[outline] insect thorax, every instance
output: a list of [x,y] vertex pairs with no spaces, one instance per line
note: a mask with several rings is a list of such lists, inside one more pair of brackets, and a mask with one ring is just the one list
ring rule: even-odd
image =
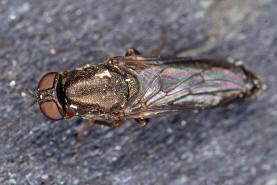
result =
[[130,97],[130,92],[129,88],[136,85],[133,79],[130,79],[129,75],[124,74],[115,68],[111,66],[100,64],[100,65],[84,68],[80,70],[76,70],[68,72],[65,83],[64,88],[65,94],[67,101],[68,105],[73,112],[78,115],[87,115],[88,118],[90,114],[98,115],[115,111],[120,110]]

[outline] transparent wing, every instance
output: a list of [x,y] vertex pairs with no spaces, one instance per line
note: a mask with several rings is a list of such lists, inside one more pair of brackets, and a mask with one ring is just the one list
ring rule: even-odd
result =
[[147,117],[161,113],[172,111],[177,111],[191,109],[204,109],[222,105],[229,104],[252,95],[256,87],[254,81],[259,79],[257,77],[248,71],[242,66],[237,66],[224,61],[218,61],[202,59],[198,60],[186,58],[158,57],[129,57],[120,59],[122,68],[135,76],[138,80],[140,88],[138,94],[128,105],[125,114],[130,116],[137,117],[135,116]]

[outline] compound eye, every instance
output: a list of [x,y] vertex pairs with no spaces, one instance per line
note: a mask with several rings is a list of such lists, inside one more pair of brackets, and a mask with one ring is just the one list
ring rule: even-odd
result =
[[39,83],[38,87],[38,91],[40,91],[52,88],[53,87],[55,82],[55,78],[57,74],[56,72],[50,72],[52,73],[48,73],[42,77]]
[[63,115],[60,112],[58,107],[56,103],[52,101],[47,101],[49,102],[44,102],[40,104],[40,108],[44,115],[49,118],[53,120],[58,120],[63,119]]

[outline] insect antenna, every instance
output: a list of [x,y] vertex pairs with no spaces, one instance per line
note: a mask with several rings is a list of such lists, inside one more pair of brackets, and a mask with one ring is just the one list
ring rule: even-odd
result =
[[19,112],[16,116],[18,118],[20,118],[25,112],[25,111],[35,104],[38,100],[37,95],[26,90],[24,90],[21,92],[21,96],[23,97],[28,96],[32,97],[33,100],[24,106],[24,109]]
[[29,96],[33,98],[33,100],[26,105],[25,104],[24,109],[27,109],[34,105],[37,101],[37,95],[33,93],[31,93],[31,92],[27,90],[23,90],[22,93],[23,98],[25,96]]

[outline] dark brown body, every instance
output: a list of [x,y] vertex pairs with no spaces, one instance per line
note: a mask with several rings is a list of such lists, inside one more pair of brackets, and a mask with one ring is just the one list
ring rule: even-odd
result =
[[[144,57],[136,54],[135,50],[129,49],[124,57],[114,57],[101,64],[93,66],[87,65],[85,67],[71,71],[67,71],[60,73],[49,73],[42,78],[39,84],[37,99],[43,113],[48,117],[55,120],[62,119],[70,119],[76,116],[92,120],[101,120],[114,119],[117,126],[122,119],[133,118],[141,124],[145,124],[143,119],[164,113],[177,111],[207,109],[214,107],[231,104],[255,96],[262,88],[262,83],[256,75],[248,70],[241,64],[232,64],[227,62],[207,59],[198,59],[171,57]],[[107,122],[99,121],[102,124],[107,125]]]
[[[65,95],[71,112],[68,117],[72,114],[80,116],[87,119],[107,119],[111,118],[117,120],[129,118],[141,118],[150,117],[162,113],[174,111],[181,111],[191,109],[204,109],[233,103],[237,101],[243,100],[254,95],[259,91],[260,83],[259,79],[252,73],[245,69],[245,67],[232,64],[220,61],[200,59],[202,60],[196,60],[181,58],[177,58],[138,57],[117,57],[108,59],[106,63],[94,66],[85,67],[80,70],[76,70],[63,73],[62,76],[66,75],[64,86]],[[187,67],[196,67],[200,70],[188,77],[187,82],[190,87],[185,90],[183,88],[182,96],[191,96],[190,101],[189,99],[179,103],[175,103],[175,99],[170,100],[165,96],[159,97],[159,101],[154,102],[155,97],[160,93],[166,94],[173,90],[177,83],[185,83],[185,79],[181,80],[168,75],[165,71],[169,68],[174,69],[181,68],[184,64]],[[208,86],[200,87],[200,83],[206,83],[203,73],[216,68],[223,69],[227,72],[231,71],[240,78],[241,82],[236,88],[223,89],[216,87],[211,90],[208,89]],[[226,78],[221,82],[226,83]]]

